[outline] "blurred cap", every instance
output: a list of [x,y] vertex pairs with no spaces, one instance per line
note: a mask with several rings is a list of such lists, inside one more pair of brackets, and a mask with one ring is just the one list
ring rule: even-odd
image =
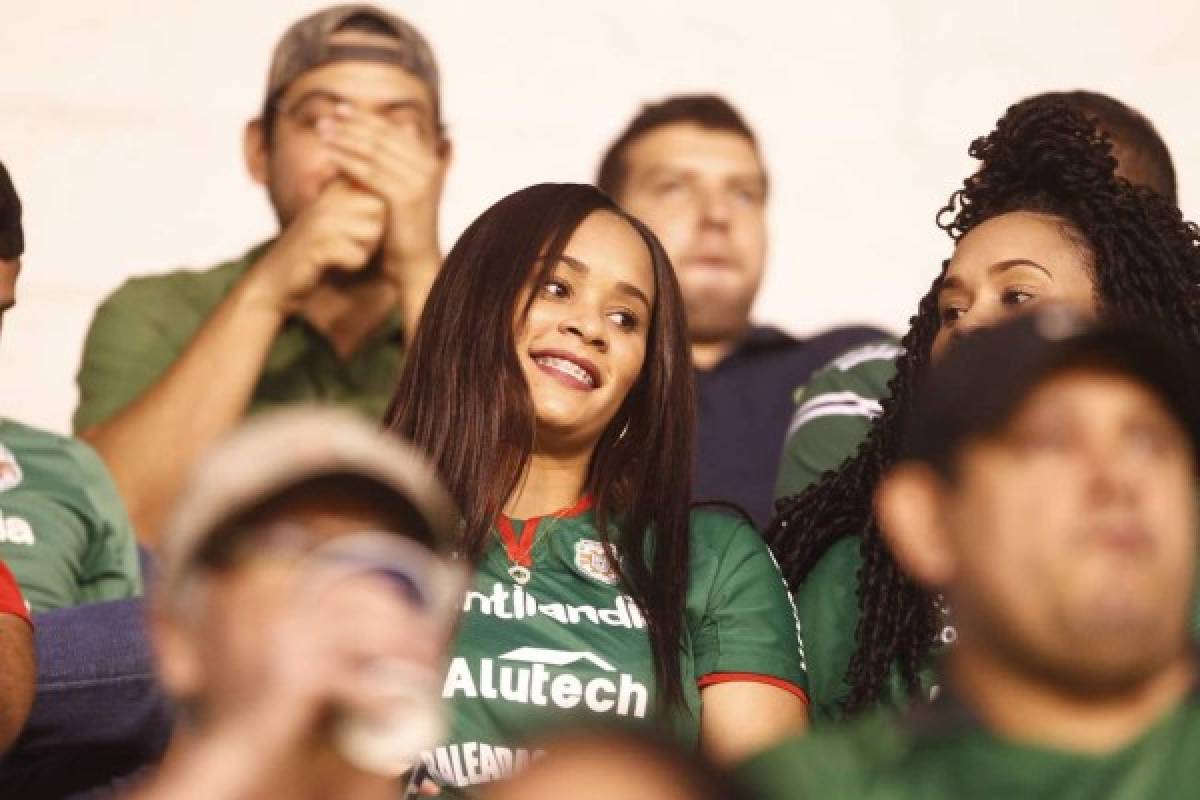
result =
[[1194,444],[1200,444],[1200,411],[1190,362],[1169,343],[1139,326],[1120,321],[1097,322],[1063,306],[1050,306],[1001,324],[977,330],[960,339],[933,368],[919,392],[904,437],[902,458],[927,462],[941,469],[949,468],[960,448],[973,438],[993,433],[1005,424],[1032,390],[1052,376],[1076,367],[1125,375],[1144,385],[1161,398],[1190,435]]
[[164,591],[170,595],[195,565],[199,555],[228,522],[276,498],[311,479],[329,476],[364,477],[394,495],[399,508],[412,510],[422,531],[398,531],[414,537],[438,555],[450,556],[456,547],[459,519],[455,506],[429,463],[415,448],[388,432],[345,410],[321,407],[294,407],[257,415],[209,451],[195,467],[166,527],[161,545]]
[[[349,4],[331,7],[308,16],[294,23],[284,34],[274,49],[268,76],[267,95],[268,100],[277,98],[291,82],[305,72],[327,64],[342,61],[372,61],[397,65],[428,85],[437,106],[440,92],[438,68],[431,49],[425,38],[405,20],[371,5]],[[391,43],[375,42],[368,44],[338,44],[330,41],[334,34],[346,28],[347,23],[356,18],[368,20],[391,38]]]

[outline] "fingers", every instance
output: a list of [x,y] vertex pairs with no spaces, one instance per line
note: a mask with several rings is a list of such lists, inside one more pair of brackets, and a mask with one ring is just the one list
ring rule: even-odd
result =
[[416,124],[398,126],[390,125],[366,114],[357,114],[322,129],[322,136],[330,158],[340,171],[358,184],[395,202],[406,202],[429,195],[431,184],[439,178],[444,165],[431,146],[421,140]]

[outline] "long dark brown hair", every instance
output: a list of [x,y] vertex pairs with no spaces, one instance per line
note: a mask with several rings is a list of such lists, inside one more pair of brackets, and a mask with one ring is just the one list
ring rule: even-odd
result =
[[[1054,98],[1026,100],[1010,108],[991,133],[972,142],[969,153],[982,163],[938,214],[938,225],[956,242],[987,220],[1012,211],[1038,212],[1058,219],[1067,234],[1088,251],[1099,314],[1132,320],[1192,353],[1200,350],[1200,232],[1163,196],[1117,177],[1109,137],[1098,132],[1091,119]],[[834,543],[847,536],[861,536],[862,567],[857,575],[860,618],[855,634],[857,642],[845,678],[850,690],[844,706],[848,714],[865,710],[880,701],[890,671],[896,667],[910,695],[918,694],[920,674],[942,623],[932,596],[899,569],[881,534],[871,501],[882,476],[897,461],[901,436],[917,389],[929,369],[932,346],[941,324],[937,299],[945,273],[945,264],[912,318],[882,412],[855,456],[803,492],[778,502],[778,512],[766,535],[790,586],[795,590]]]
[[669,261],[655,235],[596,188],[577,184],[540,184],[515,192],[492,206],[461,235],[434,282],[386,420],[387,426],[427,451],[462,511],[465,522],[461,544],[464,554],[478,561],[488,546],[491,528],[520,481],[535,446],[535,416],[527,383],[518,361],[513,321],[518,312],[527,314],[530,300],[518,310],[524,287],[549,279],[573,233],[588,216],[601,210],[622,218],[640,235],[651,255],[656,300],[649,326],[642,372],[596,446],[586,485],[594,500],[600,537],[607,542],[610,520],[619,525],[620,535],[613,541],[625,586],[645,616],[664,702],[682,702],[680,658],[689,557],[689,513],[694,424],[693,384],[682,298]]

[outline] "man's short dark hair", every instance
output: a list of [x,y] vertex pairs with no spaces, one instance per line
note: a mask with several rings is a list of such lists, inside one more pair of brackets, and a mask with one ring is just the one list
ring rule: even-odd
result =
[[6,260],[19,258],[24,250],[24,236],[22,222],[22,208],[20,200],[12,181],[4,165],[0,162],[0,259]]
[[607,150],[597,171],[596,186],[614,198],[618,197],[628,176],[628,167],[625,156],[630,145],[643,135],[662,127],[678,124],[692,124],[705,130],[732,133],[745,137],[758,150],[757,138],[738,111],[725,98],[712,94],[672,96],[658,103],[645,105]]
[[1152,189],[1178,206],[1176,174],[1170,151],[1151,121],[1141,113],[1109,95],[1087,90],[1042,93],[1028,98],[1021,103],[1042,100],[1060,100],[1093,120],[1095,125],[1112,140],[1114,147],[1125,151],[1125,158],[1121,161],[1122,172],[1132,183]]

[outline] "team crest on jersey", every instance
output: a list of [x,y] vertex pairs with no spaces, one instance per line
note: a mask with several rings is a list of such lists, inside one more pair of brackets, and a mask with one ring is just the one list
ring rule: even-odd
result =
[[[579,539],[575,545],[575,565],[581,572],[595,580],[611,585],[616,585],[619,581],[619,576],[613,567],[604,544],[599,541],[591,539]],[[616,554],[612,552],[612,561],[616,560]]]
[[11,452],[4,446],[0,444],[0,492],[11,489],[20,484],[23,478],[23,474],[20,466]]

